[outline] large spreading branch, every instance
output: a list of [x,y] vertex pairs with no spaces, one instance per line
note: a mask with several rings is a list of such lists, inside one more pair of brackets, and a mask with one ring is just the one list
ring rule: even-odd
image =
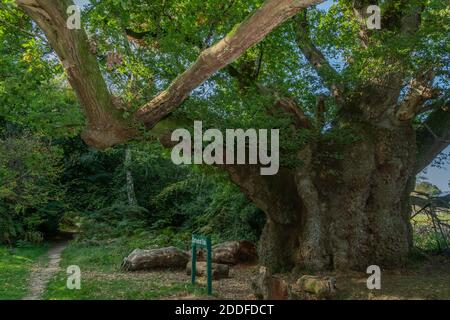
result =
[[433,81],[435,77],[435,74],[433,70],[428,70],[428,71],[421,73],[415,78],[411,80],[410,85],[410,89],[408,93],[403,101],[398,108],[397,113],[397,118],[401,121],[405,121],[410,120],[418,113],[425,102],[433,98],[438,94],[438,90],[435,88],[433,88]]
[[450,110],[443,103],[443,107],[430,114],[422,126],[417,132],[418,154],[415,172],[419,173],[424,169],[441,153],[450,145]]
[[327,60],[324,55],[314,44],[310,36],[310,30],[307,15],[307,11],[305,9],[295,17],[294,20],[296,36],[296,41],[297,45],[306,58],[316,71],[321,78],[331,91],[333,97],[334,97],[339,101],[344,93],[344,85],[340,80],[340,75],[331,65]]
[[126,141],[138,133],[134,128],[134,122],[143,123],[147,128],[151,128],[168,115],[186,99],[192,91],[204,82],[215,73],[237,59],[249,48],[259,42],[275,28],[303,9],[323,1],[324,0],[268,0],[248,18],[238,26],[223,39],[216,44],[202,52],[194,64],[174,80],[170,86],[138,110],[133,121],[124,120],[121,112],[115,105],[100,71],[98,64],[94,55],[90,52],[88,40],[84,30],[74,30],[67,28],[67,8],[73,4],[73,0],[16,0],[17,4],[35,21],[44,32],[48,40],[60,59],[68,75],[70,83],[77,94],[88,121],[87,128],[83,134],[83,138],[89,145],[99,148],[105,148]]
[[77,95],[87,119],[87,126],[82,138],[90,145],[100,148],[104,148],[127,140],[137,132],[125,121],[120,110],[115,107],[112,97],[108,90],[98,65],[96,58],[90,51],[87,35],[84,30],[72,30],[67,27],[67,8],[74,3],[70,0],[15,0],[25,13],[32,18],[43,31],[46,37],[58,56],[66,72],[69,81]]
[[273,99],[273,108],[268,109],[271,114],[277,111],[281,111],[285,114],[293,117],[294,125],[295,129],[302,128],[312,128],[313,125],[310,117],[308,117],[296,100],[291,97],[287,97],[276,90],[268,87],[258,81],[252,72],[243,72],[237,69],[233,65],[229,65],[226,69],[230,75],[237,80],[242,88],[253,87],[262,95]]
[[322,0],[267,0],[262,7],[257,10],[249,18],[239,25],[223,39],[213,46],[202,52],[195,63],[182,74],[173,81],[169,88],[159,94],[151,101],[141,108],[136,115],[149,129],[173,111],[179,105],[184,101],[193,90],[204,82],[216,72],[225,67],[237,59],[248,49],[259,42],[275,28],[283,22],[290,18],[304,8],[322,2]]

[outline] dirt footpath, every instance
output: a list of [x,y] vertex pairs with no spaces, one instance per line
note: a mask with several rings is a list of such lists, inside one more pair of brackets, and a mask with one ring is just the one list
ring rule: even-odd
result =
[[[29,282],[29,286],[27,295],[22,300],[40,300],[45,290],[47,284],[55,273],[59,270],[59,266],[61,258],[61,254],[67,246],[67,241],[62,241],[58,242],[51,243],[48,251],[40,260],[33,269]],[[46,261],[48,258],[48,262]]]

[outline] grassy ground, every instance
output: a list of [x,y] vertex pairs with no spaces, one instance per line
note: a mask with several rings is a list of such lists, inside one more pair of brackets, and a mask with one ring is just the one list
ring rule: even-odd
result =
[[[204,279],[200,279],[203,285],[191,286],[190,277],[182,270],[143,272],[124,272],[120,270],[121,260],[136,248],[149,248],[171,244],[178,244],[168,239],[158,239],[148,236],[142,236],[105,241],[72,242],[62,254],[60,270],[48,285],[43,299],[54,300],[142,299],[206,299],[205,292]],[[420,253],[416,260],[403,269],[387,271],[382,270],[382,290],[368,290],[366,286],[367,275],[363,273],[328,274],[337,277],[338,299],[450,299],[450,259],[448,258]],[[32,268],[38,262],[43,263],[42,258],[38,259],[47,249],[46,245],[39,247],[26,247],[11,249],[0,247],[0,299],[21,299],[27,291],[27,279]],[[258,266],[238,266],[231,269],[230,278],[213,282],[214,298],[231,299],[253,299],[251,281],[258,272]],[[81,290],[69,290],[66,286],[67,277],[66,270],[70,265],[78,265],[81,270]],[[179,245],[187,242],[182,240]]]
[[62,271],[49,283],[44,299],[51,300],[140,300],[155,299],[188,294],[194,296],[201,296],[203,289],[192,287],[186,279],[180,279],[181,281],[177,282],[169,277],[165,276],[161,273],[129,274],[114,272],[107,273],[101,272],[82,272],[81,290],[70,290],[66,288],[66,276]]
[[[199,279],[199,285],[191,286],[190,278],[184,270],[170,270],[146,272],[124,272],[119,269],[124,257],[128,255],[134,248],[142,248],[146,249],[162,245],[177,244],[176,242],[161,243],[150,237],[133,237],[98,243],[71,243],[62,254],[61,271],[50,281],[43,299],[54,300],[62,300],[135,299],[207,299],[205,279]],[[244,266],[231,270],[229,279],[225,279],[213,282],[213,298],[242,299],[252,298],[249,279],[253,277],[256,268]],[[81,290],[70,290],[66,288],[67,275],[65,271],[69,265],[76,265],[80,267],[81,273]]]
[[[71,243],[62,254],[61,271],[50,281],[44,299],[57,300],[62,299],[66,300],[130,299],[156,299],[181,294],[203,295],[204,289],[190,285],[188,276],[180,277],[180,272],[161,272],[127,273],[120,270],[122,259],[137,247],[152,247],[153,245],[144,246],[141,239],[128,239],[128,241],[120,240],[99,245]],[[65,271],[71,265],[78,265],[81,271],[81,290],[70,290],[66,288],[67,275]]]
[[[120,272],[120,265],[123,258],[134,248],[143,246],[135,246],[133,242],[142,240],[131,239],[129,243],[121,240],[101,245],[85,245],[74,243],[67,248],[62,257],[62,269],[56,277],[50,282],[44,299],[176,299],[206,299],[204,286],[193,287],[190,283],[190,279],[183,270],[143,272]],[[382,290],[368,290],[366,284],[368,275],[364,273],[348,273],[344,274],[334,273],[321,275],[331,275],[337,277],[338,293],[337,299],[450,299],[450,259],[445,257],[429,255],[422,255],[403,269],[393,270],[382,270]],[[254,299],[251,287],[251,281],[258,272],[258,266],[238,266],[231,269],[230,278],[213,282],[214,298],[229,299]],[[81,290],[67,290],[66,285],[67,276],[64,271],[70,265],[78,265],[81,269]]]
[[27,292],[27,281],[33,265],[37,260],[47,249],[46,244],[41,246],[26,246],[24,247],[11,249],[4,246],[0,246],[0,300],[21,299]]

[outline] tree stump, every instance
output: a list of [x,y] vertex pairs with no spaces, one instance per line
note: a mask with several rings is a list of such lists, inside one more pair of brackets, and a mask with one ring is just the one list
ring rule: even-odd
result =
[[257,299],[268,300],[287,300],[291,298],[290,290],[289,285],[285,280],[279,277],[272,275],[269,270],[265,267],[260,267],[259,274],[253,282],[252,286],[255,295]]
[[270,271],[265,267],[260,267],[259,274],[253,281],[252,286],[256,298],[264,300],[298,300],[296,299],[307,300],[330,299],[335,298],[336,292],[336,279],[333,277],[324,277],[305,275],[301,277],[294,283],[292,283],[281,275],[272,275]]

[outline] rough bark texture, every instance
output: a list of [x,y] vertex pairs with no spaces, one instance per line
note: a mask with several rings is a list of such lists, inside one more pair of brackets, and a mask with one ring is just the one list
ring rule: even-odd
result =
[[253,13],[250,17],[240,24],[223,39],[216,44],[202,52],[194,64],[172,82],[168,89],[162,92],[138,111],[137,118],[144,123],[150,128],[170,113],[184,101],[193,89],[197,87],[205,81],[216,72],[225,67],[241,56],[250,47],[258,43],[275,28],[304,8],[324,1],[322,0],[267,0],[260,8]]
[[[213,263],[212,264],[212,276],[214,280],[220,280],[218,279],[228,278],[229,274],[229,266],[225,264]],[[199,276],[206,276],[207,274],[207,263],[202,261],[197,261],[196,268],[196,275]],[[191,275],[192,271],[192,261],[189,261],[186,265],[186,271],[187,275]]]
[[[267,222],[262,235],[259,248],[260,262],[274,271],[289,271],[295,266],[313,269],[356,269],[363,270],[372,264],[391,267],[405,263],[411,244],[411,230],[409,222],[409,207],[408,203],[410,178],[413,174],[415,159],[415,135],[410,125],[387,128],[382,128],[365,123],[352,122],[352,126],[356,131],[358,138],[356,142],[345,146],[312,144],[298,154],[303,163],[297,170],[283,169],[277,176],[263,177],[256,173],[257,168],[236,166],[227,168],[231,177],[243,190],[267,215]],[[319,155],[338,152],[341,160],[330,160]]]
[[306,58],[314,68],[324,81],[327,86],[334,97],[340,97],[345,89],[344,85],[339,80],[340,76],[327,60],[323,54],[313,43],[310,38],[309,24],[307,18],[307,11],[304,10],[294,18],[294,26],[296,38],[296,42],[300,50],[302,51]]
[[159,269],[164,268],[168,268],[181,269],[185,267],[189,259],[189,255],[186,252],[174,247],[167,247],[169,248],[164,248],[149,250],[145,250],[137,249],[132,252],[129,256],[125,258],[122,264],[122,269],[129,271],[146,270]]
[[122,113],[115,105],[100,71],[96,58],[90,51],[87,35],[83,29],[77,30],[72,30],[67,27],[68,17],[66,13],[68,7],[74,3],[70,0],[16,0],[19,5],[41,28],[58,56],[66,72],[69,81],[77,95],[87,119],[87,126],[82,136],[87,144],[102,149],[126,141],[138,133],[128,122],[123,119]]
[[256,298],[264,300],[286,300],[290,299],[290,291],[289,284],[283,279],[277,276],[273,276],[269,270],[265,267],[261,267],[258,274],[254,280],[253,278],[252,286]]
[[213,261],[219,263],[225,264],[234,265],[241,263],[252,263],[257,261],[258,259],[256,247],[252,242],[246,241],[232,241],[220,244],[213,247]]

